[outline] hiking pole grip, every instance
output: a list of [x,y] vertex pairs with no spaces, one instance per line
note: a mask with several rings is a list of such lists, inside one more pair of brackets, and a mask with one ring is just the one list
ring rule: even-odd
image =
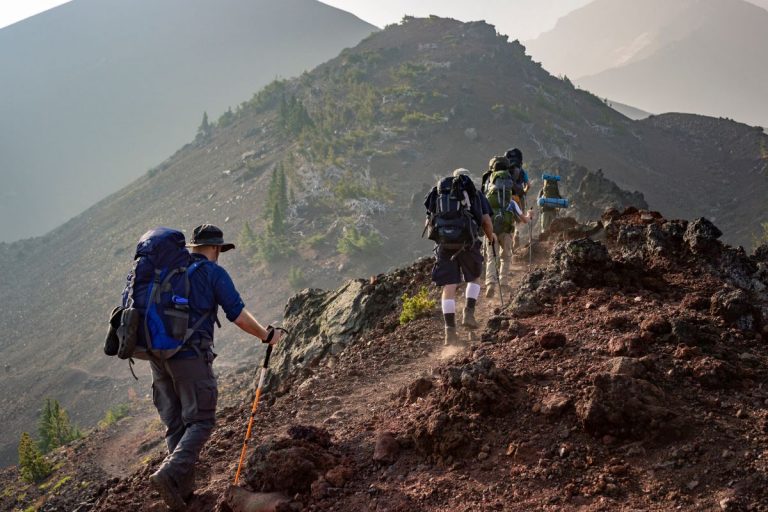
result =
[[269,344],[270,345],[267,345],[265,356],[263,364],[263,369],[268,369],[269,363],[270,358],[273,350],[273,345]]

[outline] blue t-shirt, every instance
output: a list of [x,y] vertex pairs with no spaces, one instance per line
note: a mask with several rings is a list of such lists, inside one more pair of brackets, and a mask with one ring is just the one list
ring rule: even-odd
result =
[[[211,312],[196,331],[192,338],[205,338],[213,340],[214,324],[219,305],[223,310],[229,322],[236,320],[245,306],[232,280],[226,270],[214,262],[203,263],[190,277],[190,309],[189,326],[194,325],[207,311]],[[206,257],[200,254],[192,253],[193,262],[200,261],[207,261]]]

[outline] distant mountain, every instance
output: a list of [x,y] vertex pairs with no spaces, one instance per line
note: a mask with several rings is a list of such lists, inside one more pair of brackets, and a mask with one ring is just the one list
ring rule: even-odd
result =
[[767,10],[768,10],[768,0],[746,0],[753,4],[761,7]]
[[352,15],[314,0],[76,0],[0,30],[0,139],[0,218],[15,219],[0,232],[0,241],[43,234],[134,179],[193,137],[205,110],[215,119],[231,105],[235,106],[277,76],[294,76],[337,54],[343,47],[352,46],[377,28]]
[[607,103],[610,107],[626,116],[631,119],[636,120],[644,119],[652,115],[651,113],[645,111],[632,106],[609,100]]
[[[768,191],[768,137],[761,130],[731,121],[692,115],[662,115],[635,122],[612,109],[595,96],[547,73],[527,56],[523,46],[498,34],[492,25],[434,18],[406,20],[379,32],[297,79],[273,82],[200,137],[143,176],[43,237],[0,245],[0,355],[5,371],[0,374],[0,388],[17,391],[0,396],[0,408],[7,414],[0,431],[0,463],[13,459],[21,430],[33,426],[37,408],[46,395],[59,399],[79,424],[92,425],[112,403],[124,400],[131,385],[141,396],[148,391],[147,366],[137,367],[142,381],[135,385],[124,362],[107,359],[100,351],[107,313],[117,300],[139,236],[151,226],[168,225],[188,230],[205,221],[220,225],[239,247],[221,258],[242,292],[245,304],[267,322],[279,319],[285,299],[298,287],[332,287],[347,277],[373,275],[431,252],[432,244],[421,238],[424,215],[422,198],[437,178],[463,166],[480,175],[491,156],[515,145],[521,148],[528,162],[540,157],[566,157],[596,171],[625,190],[642,192],[649,205],[675,217],[714,217],[728,240],[747,245],[766,218],[765,201]],[[226,322],[217,339],[218,364],[258,360],[253,341]],[[287,200],[276,202],[278,187],[272,177],[284,174]]]
[[731,118],[754,125],[768,125],[768,103],[765,98],[768,69],[765,65],[765,50],[768,46],[768,11],[741,0],[681,0],[674,2],[659,0],[598,0],[562,18],[553,30],[528,43],[529,52],[553,73],[566,74],[580,86],[600,96],[654,112],[687,112]]

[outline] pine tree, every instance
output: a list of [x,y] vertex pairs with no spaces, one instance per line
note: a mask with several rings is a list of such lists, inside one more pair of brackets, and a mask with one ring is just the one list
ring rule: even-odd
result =
[[288,203],[288,188],[286,175],[282,163],[278,163],[273,170],[268,190],[268,194],[264,216],[268,223],[268,229],[271,234],[279,236],[284,235]]
[[30,483],[39,481],[45,478],[51,473],[52,469],[51,465],[47,462],[29,434],[24,432],[21,437],[18,449],[19,461],[19,469],[22,479]]
[[204,112],[201,124],[198,128],[197,137],[201,139],[206,139],[210,136],[211,132],[211,125],[210,125],[207,112]]
[[255,234],[247,221],[246,221],[240,233],[239,238],[240,245],[248,256],[254,253],[256,242],[256,238]]
[[62,408],[57,400],[48,398],[45,403],[39,422],[40,448],[44,453],[77,439],[81,436],[79,429],[70,422],[67,412]]

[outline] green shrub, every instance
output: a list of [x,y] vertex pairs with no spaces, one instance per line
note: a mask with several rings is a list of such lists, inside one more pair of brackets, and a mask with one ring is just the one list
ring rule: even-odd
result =
[[282,259],[286,258],[295,254],[295,250],[287,237],[279,235],[273,235],[269,233],[263,233],[265,234],[256,236],[256,248],[254,257],[257,262],[261,262],[272,263]]
[[48,476],[52,472],[52,468],[50,464],[44,457],[29,434],[24,432],[21,437],[18,449],[19,461],[19,469],[22,479],[30,483],[39,482]]
[[409,62],[405,62],[395,69],[392,74],[396,79],[405,80],[411,80],[427,73],[428,69],[426,65],[419,63]]
[[527,123],[531,121],[531,117],[527,110],[527,107],[521,104],[516,105],[510,105],[507,110],[510,114],[519,120]]
[[321,232],[313,235],[305,239],[305,244],[314,249],[318,249],[328,243],[327,237],[326,233]]
[[72,424],[65,409],[61,407],[58,400],[47,398],[39,422],[40,448],[43,452],[47,452],[81,437],[81,433],[76,425]]
[[226,127],[230,125],[234,122],[236,116],[235,115],[230,106],[219,118],[217,124],[220,127]]
[[345,228],[344,233],[337,243],[337,249],[339,253],[347,255],[367,255],[372,254],[379,250],[383,245],[383,241],[380,235],[374,231],[367,233],[361,233],[353,226]]
[[100,420],[98,424],[100,428],[105,428],[115,423],[121,419],[129,415],[130,409],[130,404],[117,404],[109,409],[105,414],[104,418]]
[[72,476],[66,476],[60,480],[51,488],[51,492],[55,493],[58,490],[72,479]]
[[283,95],[286,88],[287,82],[286,80],[275,80],[256,93],[247,104],[257,112],[262,112],[277,105]]
[[308,282],[301,268],[293,267],[289,270],[288,279],[290,285],[293,290],[299,290],[307,287]]
[[411,297],[404,293],[402,297],[403,305],[401,314],[399,320],[402,325],[419,318],[429,316],[432,310],[436,305],[436,300],[429,298],[427,287],[422,287],[417,294]]
[[401,119],[402,123],[409,126],[420,126],[428,124],[435,124],[445,122],[446,118],[439,114],[433,114],[431,115],[420,112],[407,112]]

